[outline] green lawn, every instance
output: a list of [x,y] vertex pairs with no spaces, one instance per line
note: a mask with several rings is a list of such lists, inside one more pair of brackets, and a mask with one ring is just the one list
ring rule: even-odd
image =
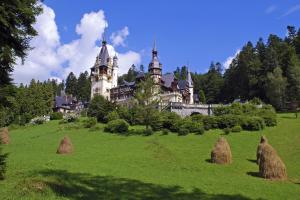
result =
[[[4,147],[5,152],[9,152],[6,180],[0,182],[0,199],[162,199],[296,199],[300,199],[300,119],[295,119],[293,114],[279,114],[278,119],[278,126],[259,132],[250,132],[232,133],[225,136],[231,146],[233,157],[233,164],[226,166],[222,166],[209,163],[210,152],[218,137],[223,133],[219,130],[209,131],[202,135],[179,136],[172,134],[163,136],[158,133],[151,136],[121,136],[95,131],[91,132],[87,129],[71,129],[65,128],[56,121],[52,121],[44,125],[23,128],[11,131],[11,144]],[[269,181],[255,176],[258,171],[258,167],[253,161],[256,157],[256,149],[262,133],[266,135],[270,143],[276,150],[286,164],[289,180],[282,182]],[[70,137],[75,148],[75,152],[71,155],[65,156],[55,154],[60,140],[66,134]]]

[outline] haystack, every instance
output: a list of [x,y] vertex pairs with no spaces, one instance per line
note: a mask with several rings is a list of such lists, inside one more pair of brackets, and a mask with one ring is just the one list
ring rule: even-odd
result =
[[220,137],[217,142],[214,147],[214,148],[211,153],[211,161],[212,163],[223,164],[230,164],[232,161],[232,156],[230,147],[227,141],[224,137]]
[[283,162],[276,152],[274,148],[270,145],[268,144],[264,144],[261,152],[259,166],[259,172],[260,176],[267,179],[278,180],[283,180],[287,178],[287,175],[286,168]]
[[269,143],[268,142],[268,141],[266,137],[265,136],[261,136],[260,144],[258,145],[257,150],[257,155],[256,153],[257,160],[256,161],[258,165],[260,161],[260,159],[261,153],[264,145]]
[[0,139],[0,143],[5,144],[9,144],[10,142],[9,132],[7,127],[6,127],[1,130]]
[[62,139],[64,140],[61,140],[60,144],[57,150],[57,154],[69,154],[73,152],[73,146],[69,137],[67,136],[66,136]]

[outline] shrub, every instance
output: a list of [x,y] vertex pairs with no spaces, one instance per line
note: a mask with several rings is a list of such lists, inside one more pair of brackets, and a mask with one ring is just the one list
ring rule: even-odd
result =
[[127,108],[129,107],[124,106],[121,106],[117,107],[117,112],[119,116],[120,119],[124,119],[125,120],[129,123],[131,123],[131,114],[129,109]]
[[167,129],[162,129],[162,135],[168,135],[169,134],[169,130]]
[[117,120],[113,120],[109,122],[108,122],[105,128],[105,131],[113,133],[126,133],[128,131],[129,125],[125,120],[121,119],[115,119]]
[[77,122],[79,120],[79,116],[73,113],[69,113],[67,114],[66,114],[60,122],[61,123],[66,123]]
[[50,114],[50,120],[59,120],[63,119],[63,114],[60,112],[54,112]]
[[242,122],[242,127],[244,130],[248,130],[253,131],[262,130],[265,126],[264,120],[260,117],[251,116],[249,117],[245,116]]
[[42,124],[46,122],[46,118],[44,117],[36,117],[32,119],[31,119],[30,123],[36,125]]
[[255,105],[262,105],[262,102],[260,98],[254,97],[253,99],[248,102],[252,104]]
[[181,117],[175,113],[173,112],[161,112],[161,115],[163,119],[163,125],[162,123],[163,128],[169,129],[169,130],[173,131],[172,128],[177,122],[181,120]]
[[183,128],[183,127],[178,130],[178,135],[181,136],[187,135],[191,132],[186,128]]
[[213,108],[213,113],[215,116],[219,116],[223,115],[230,114],[230,108],[227,106],[221,106]]
[[264,121],[266,126],[276,126],[277,124],[277,117],[275,111],[274,111],[267,109],[261,109],[257,114],[257,116],[262,117]]
[[188,120],[188,123],[183,125],[183,126],[180,127],[186,128],[190,131],[189,132],[198,134],[202,134],[204,133],[204,129],[202,123],[199,123],[190,121],[190,123]]
[[203,121],[204,129],[206,130],[215,129],[213,128],[218,128],[218,122],[217,117],[213,116],[205,116],[203,117]]
[[226,135],[230,133],[231,132],[231,128],[224,128],[223,131],[225,135],[226,133]]
[[241,132],[242,131],[242,127],[239,125],[234,126],[231,130],[231,132]]
[[200,127],[198,127],[194,132],[195,134],[200,135],[204,134],[205,130],[202,126]]
[[110,121],[115,120],[120,118],[118,112],[117,111],[113,111],[109,113],[108,112],[107,118],[108,123]]
[[144,130],[144,135],[147,136],[154,134],[153,133],[153,131],[151,127],[149,127]]
[[83,124],[84,128],[89,128],[94,127],[97,123],[97,119],[94,117],[89,117],[83,121]]
[[201,114],[197,114],[193,115],[190,117],[192,121],[196,122],[201,123],[205,117],[206,116],[204,116]]
[[150,121],[150,125],[153,130],[154,131],[158,131],[162,130],[163,126],[163,120],[164,122],[162,115],[161,117],[161,113],[158,111],[157,111],[153,113],[151,118],[153,119]]
[[240,115],[235,115],[229,114],[227,115],[220,116],[217,118],[218,122],[218,127],[222,129],[227,128],[231,128],[237,125],[240,125],[242,120]]

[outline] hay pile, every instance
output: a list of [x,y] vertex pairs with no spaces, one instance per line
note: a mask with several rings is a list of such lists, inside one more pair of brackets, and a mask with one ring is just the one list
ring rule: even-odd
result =
[[7,127],[6,127],[1,130],[0,139],[0,143],[5,144],[9,144],[10,142],[9,132]]
[[224,137],[220,137],[222,138],[219,138],[213,149],[211,153],[211,161],[212,163],[223,164],[230,164],[232,161],[232,156],[230,147],[227,141]]
[[265,136],[261,136],[260,144],[259,144],[257,148],[257,152],[256,157],[257,155],[257,159],[256,161],[259,166],[260,161],[260,157],[261,157],[262,150],[265,144],[268,144],[268,141],[266,137]]
[[57,154],[69,154],[73,152],[73,146],[69,137],[67,136],[66,136],[62,139],[64,140],[61,140],[60,144],[57,150]]
[[259,175],[264,178],[268,179],[277,180],[285,180],[287,177],[286,167],[281,159],[278,155],[274,148],[270,145],[266,143],[266,144],[263,145],[261,152],[259,164]]

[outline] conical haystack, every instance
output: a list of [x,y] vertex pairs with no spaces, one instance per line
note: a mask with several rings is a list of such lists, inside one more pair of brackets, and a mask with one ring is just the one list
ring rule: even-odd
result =
[[212,163],[223,164],[230,164],[232,161],[232,156],[230,147],[226,139],[222,137],[220,138],[219,138],[217,142],[214,147],[214,148],[211,153],[211,161]]
[[0,143],[5,144],[9,144],[10,142],[9,132],[7,127],[6,127],[1,130],[0,139]]
[[287,175],[286,168],[283,162],[279,156],[277,154],[275,150],[272,146],[268,144],[264,144],[262,149],[260,158],[259,167],[259,173],[261,177],[268,179],[279,180],[283,180],[287,178]]
[[260,159],[261,153],[264,145],[269,143],[268,142],[268,141],[266,137],[265,136],[261,136],[260,144],[258,145],[257,150],[257,155],[256,153],[257,160],[256,161],[258,165],[260,161]]
[[64,140],[61,140],[60,144],[57,150],[57,154],[69,154],[73,152],[73,146],[69,137],[67,136],[66,136],[62,139]]

